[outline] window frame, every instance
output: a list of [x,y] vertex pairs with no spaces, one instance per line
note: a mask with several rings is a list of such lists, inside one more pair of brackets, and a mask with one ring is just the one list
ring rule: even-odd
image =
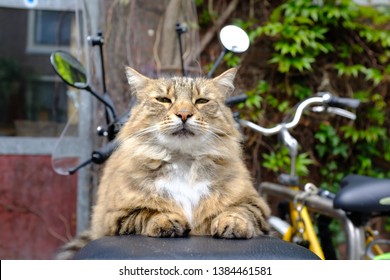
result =
[[[55,45],[43,44],[39,44],[35,42],[35,36],[36,32],[35,28],[36,24],[37,13],[43,10],[38,10],[32,9],[34,10],[28,10],[27,28],[27,32],[26,53],[29,54],[49,54],[54,51],[56,50],[60,50],[68,52],[70,52],[70,47],[68,46]],[[68,11],[53,10],[55,11],[60,13],[61,12],[68,12]]]

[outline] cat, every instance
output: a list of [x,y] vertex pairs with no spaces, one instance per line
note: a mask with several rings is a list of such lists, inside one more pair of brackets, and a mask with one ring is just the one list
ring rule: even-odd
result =
[[234,238],[247,239],[269,233],[269,226],[267,220],[270,214],[270,207],[254,188],[249,172],[244,163],[241,144],[241,135],[236,126],[230,109],[225,104],[225,98],[234,91],[234,79],[238,69],[232,68],[213,79],[181,77],[149,79],[128,66],[126,72],[129,83],[136,95],[137,103],[132,110],[131,117],[118,134],[119,146],[113,153],[106,163],[98,189],[96,203],[92,211],[91,224],[89,231],[66,244],[56,257],[60,259],[69,259],[88,242],[104,236],[138,234],[154,237],[178,237],[190,235],[206,235],[218,238]]

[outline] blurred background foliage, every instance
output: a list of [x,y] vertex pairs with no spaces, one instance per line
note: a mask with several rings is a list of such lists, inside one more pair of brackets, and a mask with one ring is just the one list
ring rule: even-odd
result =
[[[390,8],[360,6],[350,0],[337,1],[333,0],[314,1],[308,0],[289,0],[285,1],[240,1],[230,23],[238,25],[248,32],[252,43],[250,51],[243,56],[231,55],[226,58],[226,67],[241,65],[238,80],[240,89],[246,92],[249,97],[245,105],[241,107],[241,116],[252,120],[267,128],[280,122],[285,114],[299,101],[320,91],[329,91],[340,97],[351,97],[360,99],[363,103],[357,111],[357,120],[350,121],[337,116],[310,113],[306,115],[301,123],[293,132],[299,143],[301,154],[298,159],[298,171],[303,183],[310,180],[319,186],[335,191],[339,188],[340,179],[350,173],[379,177],[390,177],[389,100],[390,63]],[[289,155],[278,143],[277,137],[265,137],[247,130],[246,148],[253,175],[258,181],[271,180],[275,181],[278,174],[289,171]],[[207,1],[197,0],[200,30],[205,30],[223,11],[223,1]]]

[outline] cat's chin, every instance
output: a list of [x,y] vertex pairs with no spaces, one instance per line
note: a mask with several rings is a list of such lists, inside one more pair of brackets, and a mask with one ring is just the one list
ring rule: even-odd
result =
[[195,136],[195,134],[187,129],[185,128],[183,128],[179,130],[173,133],[172,132],[172,136],[177,137],[191,137]]
[[193,154],[197,151],[203,154],[205,149],[209,145],[205,145],[205,138],[187,130],[185,133],[184,131],[178,132],[173,133],[175,134],[163,135],[165,136],[159,135],[158,138],[158,143],[169,150],[174,152],[178,152],[184,154]]

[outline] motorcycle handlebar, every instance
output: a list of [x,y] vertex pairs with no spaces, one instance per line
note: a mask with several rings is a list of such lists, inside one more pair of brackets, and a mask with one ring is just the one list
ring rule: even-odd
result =
[[93,163],[100,164],[104,163],[118,146],[118,141],[114,140],[114,141],[109,142],[104,146],[92,152],[91,157]]
[[329,99],[328,104],[329,106],[336,107],[348,107],[354,109],[358,108],[358,107],[360,104],[360,100],[349,98],[342,98],[333,96]]
[[[345,106],[353,108],[357,108],[361,102],[359,100],[347,98],[340,98],[334,96],[328,92],[322,92],[314,96],[306,99],[300,103],[295,111],[293,118],[290,122],[284,122],[277,125],[271,128],[265,128],[247,120],[239,119],[239,124],[245,127],[251,128],[255,131],[264,135],[271,135],[279,133],[283,129],[291,129],[297,126],[302,116],[305,109],[314,105],[318,105],[322,110],[318,111],[325,111],[329,108],[337,108],[341,106]],[[334,111],[345,117],[351,117],[348,115],[342,113],[347,110],[345,110],[338,108],[343,111]],[[338,106],[334,105],[338,103]],[[333,104],[334,107],[330,106]]]
[[228,97],[225,102],[225,104],[229,107],[231,107],[240,103],[242,103],[246,101],[247,99],[247,95],[245,94],[240,94],[240,95]]

